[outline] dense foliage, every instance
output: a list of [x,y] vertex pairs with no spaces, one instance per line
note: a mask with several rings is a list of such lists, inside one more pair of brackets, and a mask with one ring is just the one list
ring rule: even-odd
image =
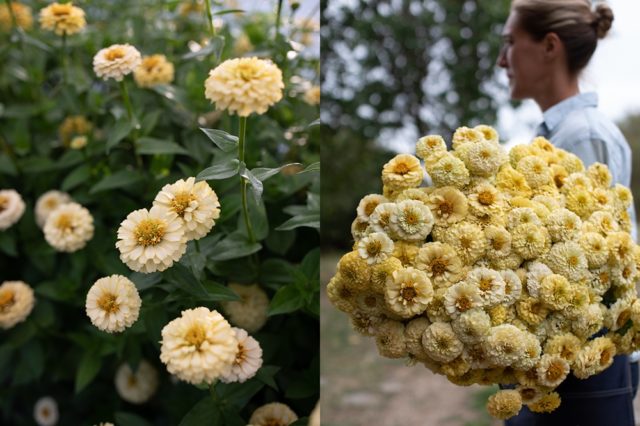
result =
[[[282,1],[273,3],[273,13],[245,13],[231,10],[221,2],[212,2],[213,25],[209,26],[204,3],[117,0],[100,2],[74,1],[86,14],[87,27],[79,34],[60,36],[39,27],[36,16],[45,1],[27,1],[34,14],[33,28],[12,28],[0,35],[0,189],[15,189],[27,205],[20,222],[0,233],[0,281],[21,280],[33,287],[37,303],[26,321],[0,333],[0,424],[33,425],[33,405],[41,396],[50,395],[58,402],[61,424],[93,424],[107,420],[120,425],[190,425],[213,424],[246,425],[255,408],[275,400],[291,406],[303,424],[319,398],[318,318],[319,206],[319,152],[318,107],[305,100],[305,92],[318,80],[319,58],[313,45],[309,46],[308,17],[299,16]],[[267,325],[252,334],[263,349],[263,364],[256,376],[243,383],[194,386],[174,379],[159,360],[161,329],[185,309],[201,306],[224,313],[220,302],[239,299],[228,283],[259,284],[270,297]],[[193,176],[208,182],[218,195],[222,211],[212,231],[203,239],[189,242],[186,254],[167,271],[145,274],[131,271],[120,259],[115,245],[118,226],[132,210],[148,208],[162,186]],[[254,56],[271,59],[283,71],[284,98],[265,114],[248,116],[244,152],[239,153],[239,118],[214,108],[204,95],[204,82],[210,70],[229,57]],[[84,248],[72,253],[58,252],[48,244],[34,218],[34,208],[38,196],[52,189],[68,192],[74,201],[87,208],[94,218],[95,234]],[[137,322],[122,333],[107,334],[94,327],[85,313],[86,292],[99,277],[121,274],[133,280],[143,302]],[[174,82],[147,88],[137,88],[131,75],[124,77],[124,88],[114,80],[101,80],[93,73],[92,58],[101,49],[115,43],[129,43],[146,55],[163,54],[176,66]],[[115,370],[124,362],[136,368],[144,358],[159,371],[160,386],[150,402],[137,406],[121,400],[114,386]],[[74,150],[59,129],[65,118],[82,114],[91,124],[85,146]],[[247,190],[250,233],[243,218],[243,185]]]

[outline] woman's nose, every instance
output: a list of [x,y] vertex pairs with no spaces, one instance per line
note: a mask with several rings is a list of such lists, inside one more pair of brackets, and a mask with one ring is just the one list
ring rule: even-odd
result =
[[501,49],[497,59],[496,63],[499,67],[506,68],[507,68],[508,64],[507,62],[505,48],[501,48]]

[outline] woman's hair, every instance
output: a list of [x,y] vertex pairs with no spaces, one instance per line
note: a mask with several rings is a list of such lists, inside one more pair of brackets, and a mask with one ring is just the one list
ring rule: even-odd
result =
[[569,72],[577,73],[587,65],[596,48],[598,39],[604,38],[611,27],[613,19],[613,13],[607,4],[601,3],[592,11],[590,0],[513,0],[511,9],[517,13],[519,26],[536,40],[542,40],[546,34],[552,32],[558,35],[565,47],[568,62]]

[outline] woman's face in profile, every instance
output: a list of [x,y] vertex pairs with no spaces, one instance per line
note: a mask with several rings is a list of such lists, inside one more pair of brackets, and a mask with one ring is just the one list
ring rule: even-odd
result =
[[523,99],[535,97],[536,91],[542,88],[541,84],[546,73],[543,57],[544,50],[543,43],[535,41],[530,34],[521,29],[518,23],[517,13],[512,11],[507,19],[502,33],[503,45],[496,64],[505,69],[509,80],[510,94],[512,99]]

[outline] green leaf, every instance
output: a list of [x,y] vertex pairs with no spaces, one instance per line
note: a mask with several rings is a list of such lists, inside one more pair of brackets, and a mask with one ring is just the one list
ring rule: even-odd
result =
[[311,172],[320,172],[320,162],[315,162],[306,167],[305,169],[297,173],[297,174],[301,174]]
[[209,295],[204,287],[187,267],[180,263],[176,263],[169,269],[163,273],[164,279],[177,285],[185,291],[197,297],[208,297]]
[[147,309],[144,310],[141,316],[143,318],[148,337],[157,349],[160,347],[161,331],[168,321],[166,308],[162,305]]
[[255,377],[276,391],[280,390],[279,389],[274,379],[275,374],[282,368],[278,366],[262,366],[257,372]]
[[128,277],[135,285],[139,292],[147,289],[158,283],[162,280],[162,275],[156,272],[147,274],[142,273],[138,272],[134,272]]
[[191,426],[214,425],[222,424],[220,422],[221,413],[219,408],[214,404],[212,399],[210,396],[206,396],[196,404],[191,409],[180,422],[179,426]]
[[234,292],[226,286],[212,281],[207,280],[203,284],[206,289],[208,293],[207,300],[218,301],[235,301],[240,300],[239,296]]
[[31,174],[41,173],[51,171],[56,169],[56,163],[48,157],[32,157],[24,159],[21,163],[21,167],[24,173]]
[[236,13],[245,13],[245,11],[241,9],[228,9],[224,10],[218,11],[212,14],[213,16],[217,16],[225,14]]
[[175,86],[169,85],[155,85],[150,88],[155,92],[169,100],[176,102],[183,105],[188,103],[188,99],[186,94],[184,90]]
[[280,288],[276,293],[270,303],[268,315],[270,316],[288,313],[295,311],[303,307],[305,303],[304,297],[295,285],[288,285]]
[[61,185],[61,191],[69,191],[74,188],[81,184],[89,179],[91,173],[91,169],[89,164],[83,164],[78,167],[66,176]]
[[260,203],[263,190],[263,186],[262,182],[253,175],[250,170],[246,169],[244,163],[240,163],[239,175],[249,182],[252,193],[254,197],[255,202]]
[[218,162],[214,162],[212,166],[207,168],[199,173],[196,178],[197,181],[206,180],[218,180],[225,179],[238,174],[240,163],[238,159],[234,158]]
[[0,233],[0,251],[10,256],[15,257],[18,255],[17,251],[17,247],[15,239],[12,233],[5,231]]
[[119,142],[128,136],[133,129],[132,123],[127,119],[121,119],[115,123],[109,132],[106,145],[106,153],[109,154],[110,150],[116,146]]
[[93,351],[89,351],[84,354],[81,360],[76,373],[75,384],[75,392],[78,393],[86,387],[97,375],[101,367],[101,357]]
[[260,267],[260,282],[261,282],[268,286],[276,289],[287,284],[293,283],[293,278],[292,271],[294,266],[285,260],[272,258],[262,263]]
[[264,387],[264,383],[254,378],[253,378],[243,383],[228,383],[230,384],[218,383],[216,386],[216,390],[223,400],[240,408],[244,407],[252,397]]
[[225,152],[232,152],[238,149],[239,140],[238,137],[218,129],[214,129],[200,128],[201,131],[219,148]]
[[296,165],[300,165],[300,163],[291,163],[275,168],[255,168],[251,170],[251,173],[258,179],[263,182],[278,173],[284,168]]
[[300,227],[310,227],[318,229],[320,228],[320,213],[309,213],[293,217],[282,224],[275,229],[278,230],[289,230],[294,229]]
[[46,52],[51,52],[52,48],[48,45],[41,41],[27,34],[24,30],[20,29],[18,33],[21,39],[27,44],[38,48]]
[[126,412],[115,412],[115,421],[118,426],[151,426],[151,423],[150,423],[141,417],[135,414]]
[[[252,227],[254,236],[257,241],[260,241],[266,238],[269,234],[269,224],[266,209],[263,200],[257,200],[252,197],[247,198],[249,218]],[[239,232],[246,236],[248,236],[246,229],[246,225],[243,217],[240,213],[238,216],[237,227]]]
[[125,187],[132,185],[141,181],[144,179],[144,175],[138,171],[128,170],[121,170],[113,174],[106,176],[102,179],[90,189],[89,193],[92,194],[107,190]]
[[21,385],[35,381],[42,375],[44,368],[44,356],[42,346],[38,341],[34,339],[20,349],[20,353],[19,360],[15,369],[14,376],[13,385]]
[[146,137],[142,137],[137,142],[137,149],[138,153],[147,155],[162,154],[176,154],[189,155],[188,151],[181,146],[174,142]]
[[8,156],[4,154],[0,154],[0,173],[1,173],[13,176],[17,175],[17,170],[14,164]]
[[284,256],[292,246],[295,240],[296,236],[296,232],[292,230],[288,231],[274,232],[270,232],[265,242],[268,249],[280,255]]
[[220,261],[244,257],[259,251],[263,247],[258,243],[250,243],[246,236],[236,232],[229,235],[215,246],[215,251],[209,257],[210,260]]
[[307,125],[307,128],[316,127],[314,126],[319,126],[321,123],[320,119],[318,118]]
[[319,279],[320,259],[320,248],[315,248],[308,252],[305,256],[300,266],[300,268],[307,278],[311,280],[315,280]]

